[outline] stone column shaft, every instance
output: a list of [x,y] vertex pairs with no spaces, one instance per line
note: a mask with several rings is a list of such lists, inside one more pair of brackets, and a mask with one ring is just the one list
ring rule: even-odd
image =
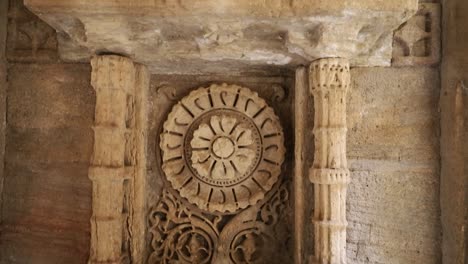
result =
[[314,185],[315,205],[313,219],[315,238],[315,252],[312,262],[316,263],[339,264],[346,263],[346,192],[350,177],[347,166],[346,149],[346,96],[350,81],[349,64],[347,60],[339,58],[328,58],[315,61],[311,64],[309,71],[310,83],[310,90],[314,98],[315,114],[314,125],[315,147],[314,163],[309,173],[309,179]]
[[131,175],[126,168],[128,162],[126,158],[126,140],[129,136],[129,113],[128,100],[131,96],[135,81],[135,66],[129,59],[117,56],[99,56],[92,59],[92,85],[96,92],[96,101],[94,135],[94,145],[93,154],[89,171],[89,176],[93,183],[93,201],[92,205],[93,213],[91,221],[91,242],[90,263],[120,263],[122,253],[124,188],[124,180]]

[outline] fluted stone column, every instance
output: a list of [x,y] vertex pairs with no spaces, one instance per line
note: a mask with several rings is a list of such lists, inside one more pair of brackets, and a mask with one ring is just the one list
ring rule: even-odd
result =
[[[142,171],[145,165],[144,160],[144,146],[140,146],[144,139],[144,133],[142,123],[144,123],[144,100],[134,91],[144,90],[149,76],[143,66],[134,64],[130,59],[118,56],[97,56],[91,60],[92,70],[91,82],[96,92],[96,99],[94,133],[94,146],[89,173],[89,177],[93,183],[93,193],[91,227],[91,246],[89,263],[119,263],[131,254],[125,251],[137,250],[140,255],[142,239],[144,243],[144,235],[142,236],[141,225],[124,228],[124,223],[132,223],[140,219],[129,219],[129,215],[142,215],[141,211],[144,210],[144,193],[135,195],[135,190],[141,190],[141,186],[144,186]],[[136,241],[130,245],[130,235],[124,235],[133,232]]]
[[346,59],[336,58],[328,58],[315,61],[310,65],[309,73],[310,89],[314,99],[315,115],[314,123],[315,152],[313,165],[309,173],[309,179],[314,185],[315,205],[313,219],[315,238],[314,256],[312,258],[312,263],[329,264],[339,264],[346,263],[346,198],[347,186],[350,180],[350,174],[347,166],[346,149],[346,96],[350,81],[349,63]]

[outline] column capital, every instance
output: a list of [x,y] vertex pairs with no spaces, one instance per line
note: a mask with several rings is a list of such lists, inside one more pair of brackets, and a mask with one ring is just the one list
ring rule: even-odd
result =
[[342,58],[323,58],[312,62],[309,68],[310,88],[310,92],[314,94],[316,92],[322,90],[327,90],[331,89],[338,90],[347,90],[349,86],[350,82],[350,68],[348,59]]
[[91,60],[92,71],[91,80],[91,84],[95,90],[119,90],[128,93],[133,94],[133,89],[135,82],[135,75],[136,71],[134,62],[130,59],[126,57],[115,55],[96,55]]

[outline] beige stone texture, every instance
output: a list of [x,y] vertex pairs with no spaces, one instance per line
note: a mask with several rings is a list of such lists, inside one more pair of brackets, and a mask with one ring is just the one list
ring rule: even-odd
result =
[[439,195],[440,180],[439,149],[439,118],[438,105],[440,80],[438,70],[431,68],[356,68],[351,70],[352,84],[348,93],[348,126],[347,149],[349,166],[352,180],[348,188],[347,209],[348,228],[347,249],[348,263],[421,263],[434,264],[441,263],[441,233]]
[[196,1],[178,0],[168,1],[80,1],[30,0],[24,3],[35,13],[55,28],[59,33],[59,49],[61,57],[68,61],[86,61],[94,54],[104,54],[109,53],[126,55],[138,62],[148,65],[152,73],[180,74],[223,73],[237,71],[251,67],[262,68],[265,72],[272,66],[292,68],[319,58],[339,56],[349,58],[353,65],[388,66],[391,60],[393,31],[417,11],[417,0],[395,0],[391,1],[359,0],[320,1],[298,0],[291,1],[279,0],[247,0],[225,1],[212,0]]
[[468,2],[463,0],[443,1],[443,57],[441,70],[442,82],[440,106],[441,110],[441,197],[443,236],[443,263],[463,264],[468,263],[468,155],[468,114],[467,110],[468,96],[466,85],[468,84],[468,49],[466,44],[468,40],[468,19],[466,15],[468,11]]
[[0,263],[84,263],[88,260],[90,231],[89,219],[91,215],[91,183],[87,176],[93,141],[92,130],[94,103],[94,92],[90,85],[90,67],[86,65],[52,64],[12,64],[9,69],[7,142],[5,164],[5,183],[2,213],[3,217],[2,230],[0,237]]

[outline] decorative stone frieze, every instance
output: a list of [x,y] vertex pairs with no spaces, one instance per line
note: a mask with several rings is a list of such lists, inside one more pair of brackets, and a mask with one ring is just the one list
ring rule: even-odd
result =
[[418,13],[404,24],[395,32],[393,46],[393,53],[392,66],[425,66],[438,64],[440,60],[440,44],[441,40],[440,17],[440,4],[434,3],[420,3]]
[[160,147],[163,154],[162,168],[169,182],[182,196],[202,209],[212,212],[231,213],[255,204],[262,199],[278,180],[284,158],[283,132],[278,118],[264,100],[248,89],[233,85],[223,84],[195,90],[173,107],[172,111],[164,125],[164,130],[161,136]]
[[96,92],[96,100],[93,153],[89,170],[89,177],[93,183],[93,197],[91,225],[91,246],[89,263],[120,263],[128,259],[136,263],[140,263],[144,250],[144,229],[146,225],[144,221],[145,201],[144,188],[145,184],[146,156],[145,149],[146,99],[145,92],[148,86],[149,75],[143,66],[134,64],[130,59],[117,56],[97,56],[91,61],[92,69],[92,85]]
[[310,90],[313,95],[315,108],[314,128],[315,144],[314,161],[309,173],[309,179],[314,185],[314,211],[313,218],[315,246],[312,263],[342,264],[346,262],[346,196],[347,186],[350,180],[350,174],[348,170],[346,154],[346,95],[349,87],[350,79],[349,64],[346,59],[336,58],[315,60],[310,66]]

